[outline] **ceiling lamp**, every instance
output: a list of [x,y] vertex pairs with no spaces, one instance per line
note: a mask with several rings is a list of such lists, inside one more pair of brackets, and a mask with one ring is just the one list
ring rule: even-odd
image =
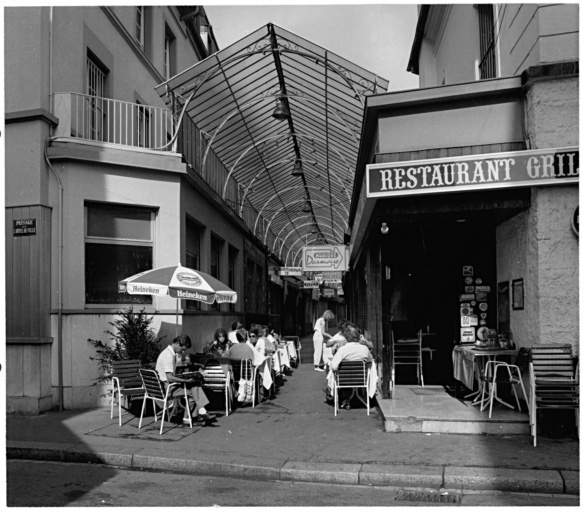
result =
[[317,234],[318,232],[318,230],[316,224],[313,224],[312,227],[310,234]]
[[306,202],[301,212],[308,213],[312,211],[310,205]]
[[287,119],[291,116],[288,108],[281,97],[277,100],[277,104],[272,114],[272,117],[279,121],[282,121]]
[[296,176],[303,176],[304,172],[303,171],[302,165],[300,160],[296,160],[294,165],[293,168],[291,175],[295,177]]

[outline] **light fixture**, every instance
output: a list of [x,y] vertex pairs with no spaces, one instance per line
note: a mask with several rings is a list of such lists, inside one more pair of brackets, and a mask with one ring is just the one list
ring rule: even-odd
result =
[[311,208],[309,204],[306,202],[302,210],[302,212],[307,213],[311,212]]
[[389,232],[389,228],[386,222],[382,222],[380,230],[383,235],[385,235]]
[[313,224],[312,227],[310,234],[317,234],[318,232],[318,230],[316,224]]
[[291,175],[295,177],[296,176],[303,176],[304,172],[303,171],[302,165],[300,160],[296,160],[294,164],[293,169]]
[[272,117],[279,121],[282,121],[287,119],[291,116],[288,108],[283,99],[280,96],[277,101],[277,104],[272,114]]

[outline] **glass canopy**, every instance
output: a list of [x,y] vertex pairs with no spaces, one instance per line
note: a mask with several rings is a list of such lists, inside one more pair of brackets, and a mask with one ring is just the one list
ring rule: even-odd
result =
[[[251,228],[267,247],[288,265],[295,266],[302,245],[344,244],[359,146],[365,96],[388,91],[387,81],[308,41],[272,24],[268,24],[170,79],[157,87],[157,91],[178,114],[183,113],[197,125],[205,140],[200,172],[204,176],[212,154],[216,155],[227,171],[220,194],[243,218],[247,207],[256,212]],[[234,182],[238,184],[235,195],[228,193]]]

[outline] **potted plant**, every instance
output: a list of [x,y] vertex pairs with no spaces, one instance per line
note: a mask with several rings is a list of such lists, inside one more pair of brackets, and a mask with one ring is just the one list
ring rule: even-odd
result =
[[139,359],[143,366],[156,361],[161,351],[161,341],[165,336],[157,339],[151,325],[153,318],[148,316],[143,308],[135,313],[131,305],[129,308],[117,312],[118,318],[108,324],[114,328],[103,332],[109,335],[113,343],[107,344],[100,340],[88,339],[96,348],[97,356],[90,356],[90,360],[97,360],[100,369],[103,373],[96,379],[96,384],[109,382],[111,378],[112,361]]

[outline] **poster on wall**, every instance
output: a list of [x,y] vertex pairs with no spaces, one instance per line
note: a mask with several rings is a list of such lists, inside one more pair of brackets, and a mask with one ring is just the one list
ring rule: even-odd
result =
[[465,327],[460,329],[460,338],[462,343],[471,343],[475,342],[475,327]]

